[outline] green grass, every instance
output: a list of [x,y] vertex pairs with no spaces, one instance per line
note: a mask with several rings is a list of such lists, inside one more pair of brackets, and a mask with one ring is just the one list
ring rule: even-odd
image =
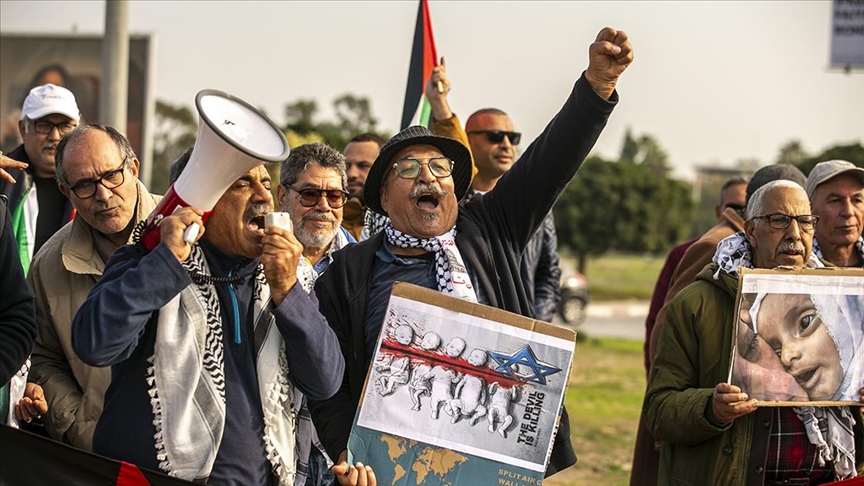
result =
[[591,299],[599,301],[606,300],[624,300],[629,299],[650,300],[655,283],[665,260],[665,255],[652,256],[612,254],[588,260],[586,274],[589,282]]
[[580,334],[570,379],[570,387],[565,401],[571,420],[571,439],[579,459],[577,465],[554,476],[543,483],[551,486],[628,485],[632,461],[633,448],[645,387],[645,376],[642,357],[642,342],[629,340],[584,338]]

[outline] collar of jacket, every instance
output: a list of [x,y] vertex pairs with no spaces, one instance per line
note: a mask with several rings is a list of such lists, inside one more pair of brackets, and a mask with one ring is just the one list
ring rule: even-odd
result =
[[716,281],[713,276],[719,268],[717,264],[712,262],[704,267],[697,275],[695,281],[703,281],[720,289],[730,295],[734,300],[737,296],[738,282],[738,278],[720,270],[720,278]]

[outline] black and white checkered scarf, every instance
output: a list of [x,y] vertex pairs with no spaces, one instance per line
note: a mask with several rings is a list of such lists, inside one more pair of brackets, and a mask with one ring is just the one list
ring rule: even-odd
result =
[[434,238],[420,239],[396,230],[389,221],[384,228],[387,243],[400,248],[420,248],[435,255],[437,285],[439,292],[474,302],[478,301],[469,275],[455,242],[456,229],[454,227],[444,234]]
[[[715,280],[719,280],[719,275],[721,271],[737,278],[739,268],[754,268],[751,248],[745,236],[745,232],[738,232],[720,241],[712,261],[719,266],[713,277]],[[815,255],[812,251],[809,260],[806,265],[807,268],[819,268],[825,266]]]
[[[211,284],[201,283],[189,286],[159,310],[156,341],[146,376],[154,419],[156,454],[160,469],[172,476],[193,481],[206,480],[210,476],[223,436],[226,417],[223,337],[220,306],[215,287]],[[281,486],[293,486],[295,469],[295,419],[293,411],[293,388],[289,380],[284,341],[269,310],[270,294],[260,264],[255,274],[253,300],[258,387],[263,410],[265,451]],[[201,248],[195,245],[190,256],[182,265],[188,270],[209,275],[209,269]]]

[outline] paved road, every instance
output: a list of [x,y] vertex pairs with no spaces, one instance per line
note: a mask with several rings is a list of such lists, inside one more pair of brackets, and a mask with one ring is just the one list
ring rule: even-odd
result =
[[[579,333],[583,333],[592,337],[617,337],[635,340],[644,341],[645,317],[593,317],[589,316],[584,323],[573,328]],[[560,320],[556,324],[564,324]]]

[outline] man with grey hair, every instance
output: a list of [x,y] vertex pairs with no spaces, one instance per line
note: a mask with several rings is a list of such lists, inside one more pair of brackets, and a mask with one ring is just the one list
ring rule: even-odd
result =
[[[675,270],[663,305],[658,313],[649,343],[648,359],[653,361],[657,336],[665,320],[666,309],[672,300],[679,292],[692,283],[700,272],[711,260],[716,251],[718,243],[725,238],[733,234],[744,230],[743,211],[736,208],[728,207],[721,212],[718,224],[713,227],[688,248]],[[764,167],[758,170],[747,184],[746,191],[745,207],[749,205],[750,199],[757,190],[770,182],[778,180],[789,180],[803,187],[806,182],[806,178],[802,172],[794,166],[787,164],[777,164]]]
[[[324,272],[331,262],[333,252],[357,240],[342,225],[343,207],[348,197],[346,163],[345,157],[333,148],[321,143],[316,142],[294,147],[287,160],[281,163],[280,182],[277,191],[278,209],[290,215],[295,236],[304,247],[297,271],[297,277],[307,292],[311,291],[319,275]],[[295,406],[298,418],[297,433],[297,472],[295,478],[295,486],[329,484],[335,480],[330,468],[334,464],[320,443],[308,410],[306,396],[295,396]]]
[[41,384],[51,412],[43,416],[43,425],[52,438],[82,449],[91,451],[94,430],[103,408],[103,398],[111,379],[111,368],[94,367],[84,364],[73,351],[71,339],[71,322],[90,290],[99,280],[110,256],[117,248],[130,242],[134,226],[146,218],[155,207],[155,199],[138,179],[140,163],[127,139],[113,128],[101,125],[85,125],[66,135],[57,145],[56,172],[58,189],[72,202],[78,216],[48,240],[34,259],[28,277],[28,283],[35,297],[38,336],[32,356],[31,381]]
[[33,256],[50,237],[73,217],[74,211],[71,203],[58,188],[54,180],[55,168],[55,150],[61,138],[76,127],[80,119],[80,113],[74,96],[68,89],[52,84],[46,84],[32,89],[24,101],[21,118],[18,125],[24,143],[8,154],[8,158],[19,162],[14,164],[4,159],[4,165],[10,167],[5,171],[0,168],[0,193],[8,196],[14,231],[23,268],[27,274]]
[[[727,383],[733,338],[732,325],[736,322],[735,305],[740,269],[786,266],[798,269],[824,266],[811,252],[813,234],[819,218],[811,214],[806,192],[796,182],[778,180],[766,184],[754,193],[748,203],[744,232],[735,233],[720,242],[711,264],[705,267],[693,283],[679,293],[668,306],[665,324],[660,333],[644,407],[648,427],[654,437],[662,441],[657,484],[816,484],[853,477],[864,464],[864,454],[860,454],[860,444],[864,436],[860,411],[855,407],[818,408],[814,407],[761,407],[738,387]],[[812,378],[812,373],[800,373],[794,378],[800,382]],[[784,371],[778,370],[778,376],[791,377]],[[859,398],[864,401],[864,388]],[[856,441],[859,445],[856,459]]]
[[864,238],[861,233],[864,228],[864,168],[857,167],[848,161],[832,160],[817,163],[807,180],[806,189],[814,213],[820,217],[820,223],[816,229],[812,251],[820,258],[840,267],[864,267]]
[[277,189],[277,199],[280,210],[290,213],[295,236],[304,248],[300,266],[305,266],[312,270],[315,278],[325,270],[332,260],[332,252],[350,243],[356,241],[347,230],[341,227],[343,213],[342,209],[348,198],[347,186],[346,164],[344,156],[334,149],[322,143],[315,142],[299,146],[292,150],[287,160],[281,164],[280,183]]

